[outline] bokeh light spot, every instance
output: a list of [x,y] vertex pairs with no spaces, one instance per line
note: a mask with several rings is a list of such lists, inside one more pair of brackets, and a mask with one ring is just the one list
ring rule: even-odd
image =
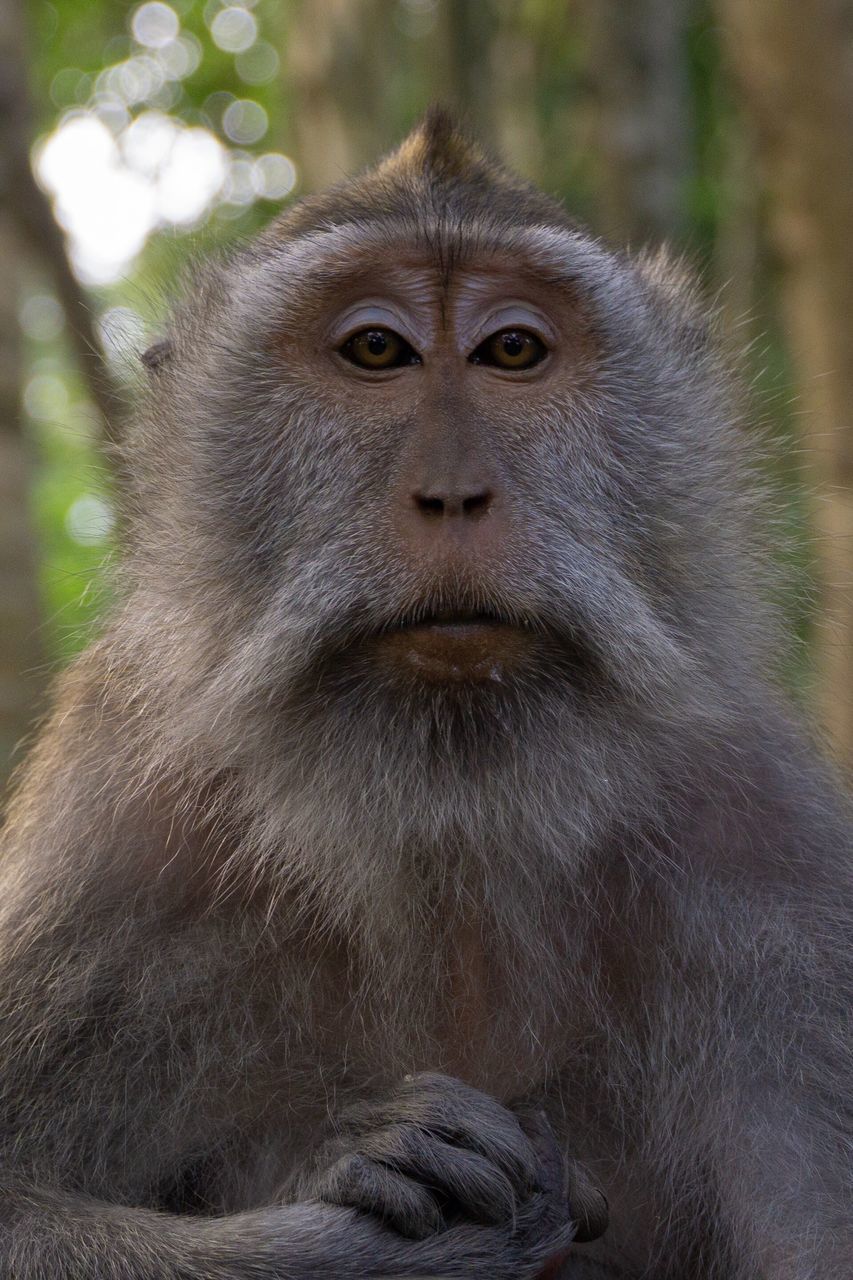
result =
[[268,119],[266,111],[256,102],[250,99],[237,99],[228,106],[223,114],[222,125],[224,131],[231,141],[241,145],[250,145],[259,141],[268,130]]
[[220,142],[204,128],[182,129],[177,137],[167,163],[161,172],[157,183],[156,196],[158,211],[163,219],[178,225],[192,224],[203,215],[222,187],[228,173],[227,156]]
[[56,73],[51,82],[49,93],[52,101],[56,106],[62,108],[85,101],[91,91],[92,77],[75,67],[66,67]]
[[35,168],[39,181],[54,198],[56,217],[71,236],[71,254],[76,270],[85,283],[104,283],[116,278],[142,247],[155,221],[154,192],[143,178],[120,165],[119,149],[110,130],[92,113],[80,113],[65,118],[35,154]]
[[111,307],[103,313],[99,320],[98,325],[102,345],[107,359],[112,366],[124,367],[133,364],[140,351],[146,347],[146,333],[143,318],[133,309],[125,305]]
[[280,68],[280,60],[277,50],[266,40],[257,40],[250,48],[238,54],[235,59],[235,68],[240,79],[246,84],[257,85],[268,83],[276,77]]
[[138,116],[122,135],[121,146],[125,160],[134,170],[148,177],[155,177],[170,157],[180,126],[164,113],[153,111],[147,111]]
[[149,48],[157,49],[167,45],[178,36],[180,25],[178,15],[170,6],[158,0],[150,0],[138,8],[133,15],[131,27],[134,36],[138,43]]
[[258,31],[255,16],[246,9],[238,6],[229,6],[219,11],[214,17],[210,25],[211,36],[218,47],[227,53],[240,53],[250,48],[257,38]]
[[232,160],[227,180],[223,189],[223,198],[231,204],[240,205],[248,205],[252,203],[257,195],[254,182],[254,166],[252,160],[248,157],[240,157]]
[[64,316],[62,308],[57,300],[52,294],[31,294],[23,301],[19,313],[19,322],[24,333],[33,341],[48,342],[57,338],[64,326]]
[[285,155],[278,153],[268,153],[255,160],[252,171],[252,180],[255,192],[261,197],[273,200],[282,199],[292,191],[296,182],[296,169],[292,161]]
[[91,493],[86,493],[77,498],[70,506],[66,514],[65,522],[66,530],[72,539],[82,545],[96,545],[102,543],[109,537],[114,525],[114,515],[111,507],[102,497]]
[[26,383],[23,394],[23,401],[26,412],[33,418],[43,421],[56,421],[62,419],[68,408],[69,399],[64,381],[56,375],[47,373],[36,373]]
[[90,107],[95,116],[115,135],[120,133],[130,122],[130,115],[124,103],[113,94],[105,93],[95,93],[90,100]]
[[182,80],[196,70],[201,60],[201,49],[197,41],[184,35],[177,39],[169,42],[156,52],[156,57],[166,76],[172,80]]

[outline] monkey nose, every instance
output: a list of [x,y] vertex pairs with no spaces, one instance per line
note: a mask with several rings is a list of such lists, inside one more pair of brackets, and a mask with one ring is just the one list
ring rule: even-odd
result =
[[433,485],[410,488],[399,492],[393,520],[402,553],[424,570],[438,561],[456,560],[460,570],[501,557],[508,534],[505,505],[496,487],[482,483],[465,485]]
[[494,491],[489,486],[472,484],[467,486],[449,487],[425,486],[414,491],[411,495],[411,505],[414,511],[427,522],[452,519],[474,521],[488,514],[492,507],[495,499]]
[[454,423],[445,430],[428,432],[411,440],[409,449],[401,459],[391,496],[395,524],[404,551],[408,550],[421,562],[450,554],[465,560],[498,553],[504,537],[508,505],[506,501],[507,478],[494,451],[484,448],[473,427],[464,428]]

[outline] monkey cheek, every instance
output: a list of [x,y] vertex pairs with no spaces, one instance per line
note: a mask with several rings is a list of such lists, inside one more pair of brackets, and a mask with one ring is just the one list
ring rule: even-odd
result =
[[409,627],[384,635],[379,642],[380,657],[409,677],[435,684],[474,683],[500,684],[510,670],[519,666],[529,654],[529,636],[524,632],[510,626],[460,623]]

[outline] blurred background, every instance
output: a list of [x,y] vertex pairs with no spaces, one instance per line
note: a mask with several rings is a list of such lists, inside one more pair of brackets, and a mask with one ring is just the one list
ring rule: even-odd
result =
[[784,563],[784,603],[801,642],[785,673],[846,768],[853,759],[853,0],[150,0],[134,6],[107,0],[0,0],[0,788],[41,708],[49,679],[90,636],[108,599],[114,540],[113,500],[121,480],[98,447],[119,435],[132,396],[136,354],[156,337],[186,257],[251,233],[302,192],[333,182],[395,144],[432,99],[460,109],[485,142],[607,238],[636,245],[668,239],[686,253],[699,269],[753,387],[756,429],[780,442],[767,456],[781,495],[777,532]]

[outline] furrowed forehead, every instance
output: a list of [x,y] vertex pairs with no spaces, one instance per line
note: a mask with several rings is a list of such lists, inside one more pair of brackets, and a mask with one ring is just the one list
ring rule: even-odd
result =
[[596,292],[617,286],[620,274],[614,257],[593,239],[578,232],[547,226],[524,226],[517,228],[489,228],[437,219],[433,222],[386,221],[370,226],[350,224],[312,232],[278,244],[249,270],[278,287],[294,288],[305,282],[330,287],[362,270],[409,265],[416,259],[420,265],[432,266],[439,276],[449,278],[455,269],[497,261],[556,285],[571,284]]

